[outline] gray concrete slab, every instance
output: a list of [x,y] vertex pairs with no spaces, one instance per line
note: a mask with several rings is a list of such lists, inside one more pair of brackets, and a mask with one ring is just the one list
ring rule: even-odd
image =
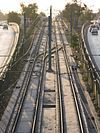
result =
[[21,124],[17,126],[17,128],[16,133],[30,133],[32,123],[29,121],[25,122],[27,121],[24,121],[20,123]]
[[33,120],[33,116],[32,118],[33,114],[33,110],[27,109],[29,110],[24,110],[22,113],[21,118],[18,120],[21,120],[21,122],[25,121],[24,122],[30,121],[31,123]]
[[50,109],[52,108],[46,109],[48,108],[44,109],[43,114],[43,118],[42,123],[43,121],[42,125],[43,129],[42,127],[42,133],[56,133],[56,117],[54,111],[55,113],[55,108]]

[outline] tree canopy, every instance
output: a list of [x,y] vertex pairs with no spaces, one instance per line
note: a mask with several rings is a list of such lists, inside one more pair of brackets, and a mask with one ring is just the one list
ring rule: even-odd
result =
[[30,4],[27,6],[25,6],[22,2],[21,6],[22,10],[22,14],[24,14],[25,12],[26,17],[30,19],[31,20],[33,20],[37,15],[38,5],[37,7],[36,3]]
[[94,15],[93,17],[92,9],[91,11],[87,6],[88,5],[83,4],[83,6],[81,6],[81,5],[77,3],[77,0],[73,0],[73,3],[68,3],[65,7],[65,8],[62,12],[64,19],[65,17],[67,21],[71,24],[74,29],[78,27],[79,23],[81,23],[81,24],[88,20],[89,20],[93,19]]
[[18,13],[11,11],[13,12],[9,12],[7,21],[10,22],[17,22],[15,23],[20,24],[21,19],[20,18]]
[[9,12],[8,17],[8,22],[15,22],[19,24],[20,24],[21,18],[21,14],[24,15],[25,15],[26,19],[29,19],[31,21],[35,19],[38,14],[37,13],[38,8],[36,4],[37,3],[30,4],[27,6],[26,7],[23,3],[21,4],[22,12],[23,13],[19,14],[16,12],[11,11],[13,12]]

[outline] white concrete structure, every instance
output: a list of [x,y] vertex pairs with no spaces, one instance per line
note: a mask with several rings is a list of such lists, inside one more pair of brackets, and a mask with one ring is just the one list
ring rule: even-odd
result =
[[1,26],[0,27],[0,79],[7,66],[15,50],[17,43],[19,35],[19,27],[18,25],[14,23],[10,23],[10,25],[8,25],[8,29],[3,29],[3,25]]
[[88,29],[88,40],[90,49],[93,57],[99,69],[100,69],[100,30],[98,30],[98,35],[92,35],[92,34]]

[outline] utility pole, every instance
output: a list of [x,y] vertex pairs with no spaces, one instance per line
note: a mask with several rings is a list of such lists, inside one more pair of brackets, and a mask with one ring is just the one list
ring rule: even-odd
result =
[[52,71],[51,62],[51,47],[52,33],[52,6],[50,6],[50,16],[48,18],[48,40],[49,38],[48,42],[49,46],[48,47],[48,52],[49,58],[48,71],[51,72]]
[[73,33],[72,29],[73,24],[72,20],[73,22],[72,16],[73,18],[72,14],[72,10],[71,9],[70,20],[70,31],[71,43],[72,45],[72,31]]
[[24,40],[25,42],[26,34],[26,16],[25,11],[23,15],[24,17],[24,31],[23,29],[24,33]]

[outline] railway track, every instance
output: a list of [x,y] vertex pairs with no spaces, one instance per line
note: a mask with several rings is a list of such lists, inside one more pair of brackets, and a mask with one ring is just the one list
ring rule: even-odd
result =
[[[25,67],[16,86],[14,94],[12,96],[12,100],[15,100],[12,110],[9,109],[12,104],[7,108],[7,115],[11,111],[10,116],[6,125],[4,121],[7,116],[8,115],[4,116],[3,122],[0,123],[0,133],[20,133],[18,132],[25,133],[25,132],[32,133],[69,133],[96,133],[95,130],[96,129],[95,125],[89,116],[89,114],[87,118],[86,114],[87,110],[83,100],[81,98],[79,89],[81,88],[77,75],[77,71],[72,69],[71,65],[74,61],[72,57],[68,57],[71,53],[70,48],[67,42],[63,29],[61,22],[56,21],[53,25],[52,34],[52,42],[51,51],[52,57],[51,55],[52,72],[48,71],[49,62],[48,57],[48,30],[45,24],[41,27],[36,39],[34,40],[32,48],[31,48],[29,56]],[[88,118],[92,123],[93,124],[88,124]]]
[[[80,128],[78,124],[78,121],[76,116],[76,112],[72,111],[72,114],[68,114],[69,116],[68,120],[69,119],[68,121],[66,116],[68,112],[69,113],[68,109],[66,108],[72,107],[75,109],[73,110],[77,110],[74,108],[76,107],[72,105],[70,106],[65,103],[66,102],[65,99],[69,100],[66,98],[64,98],[64,93],[66,93],[67,94],[65,89],[68,89],[66,88],[67,84],[69,86],[71,86],[70,79],[70,75],[68,69],[68,63],[66,59],[66,52],[64,44],[62,43],[61,34],[59,30],[59,26],[57,22],[55,24],[56,29],[55,27],[55,32],[56,36],[54,37],[57,39],[54,39],[58,42],[56,42],[57,46],[55,47],[59,47],[59,46],[63,47],[63,50],[62,50],[58,52],[57,51],[57,56],[58,60],[57,58],[58,63],[59,67],[58,65],[58,69],[57,71],[59,75],[58,86],[59,84],[58,88],[59,96],[59,105],[58,103],[60,112],[59,115],[60,118],[59,123],[60,121],[59,125],[59,129],[61,130],[58,130],[59,132],[64,133],[69,132],[73,132],[73,126],[74,125],[70,126],[70,129],[68,128],[70,123],[69,121],[73,118],[69,118],[72,117],[69,115],[75,115],[74,118],[74,119],[76,123],[74,126],[75,130],[74,128],[74,132],[76,129],[76,132],[80,132]],[[72,94],[71,90],[68,90],[69,91],[69,95],[73,95]],[[65,79],[68,79],[68,81],[66,80],[65,82]],[[74,101],[75,100],[71,101],[74,102]],[[68,88],[70,89],[70,87]],[[67,82],[69,83],[66,83]]]
[[[19,123],[20,123],[23,116],[25,112],[25,110],[24,106],[27,106],[27,103],[28,95],[30,95],[30,83],[31,81],[34,76],[38,83],[39,81],[39,76],[41,73],[41,67],[42,63],[41,63],[43,59],[42,60],[43,56],[41,53],[43,53],[44,49],[46,44],[43,41],[44,38],[46,43],[46,35],[44,35],[45,31],[46,33],[47,31],[44,25],[43,25],[41,29],[40,30],[39,34],[37,35],[37,39],[35,40],[35,44],[33,41],[33,46],[31,50],[30,51],[30,55],[27,61],[27,63],[25,67],[25,72],[26,73],[22,74],[21,79],[18,84],[20,85],[15,87],[18,89],[18,92],[16,96],[16,100],[11,114],[9,120],[8,125],[7,123],[5,130],[4,128],[2,129],[4,133],[5,132],[9,133],[11,132],[15,132],[16,130],[20,130],[20,127],[18,127]],[[30,109],[28,110],[31,110],[30,114],[32,115],[32,103],[30,99],[28,101],[30,105],[29,107]],[[26,124],[26,128],[27,126],[28,121]]]
[[89,108],[87,100],[84,94],[83,87],[80,82],[77,70],[79,68],[76,65],[75,61],[74,61],[73,57],[72,57],[67,54],[69,52],[65,50],[67,49],[66,48],[64,40],[65,38],[63,34],[64,34],[64,30],[61,30],[65,28],[62,28],[62,24],[58,22],[59,32],[61,40],[63,44],[65,56],[67,63],[66,61],[66,66],[68,66],[68,70],[69,68],[68,72],[71,76],[70,77],[71,81],[69,82],[71,83],[73,87],[72,86],[73,97],[74,95],[75,104],[77,112],[79,123],[80,128],[80,132],[91,133],[96,133],[98,132],[97,129],[95,122],[93,119],[92,114]]

